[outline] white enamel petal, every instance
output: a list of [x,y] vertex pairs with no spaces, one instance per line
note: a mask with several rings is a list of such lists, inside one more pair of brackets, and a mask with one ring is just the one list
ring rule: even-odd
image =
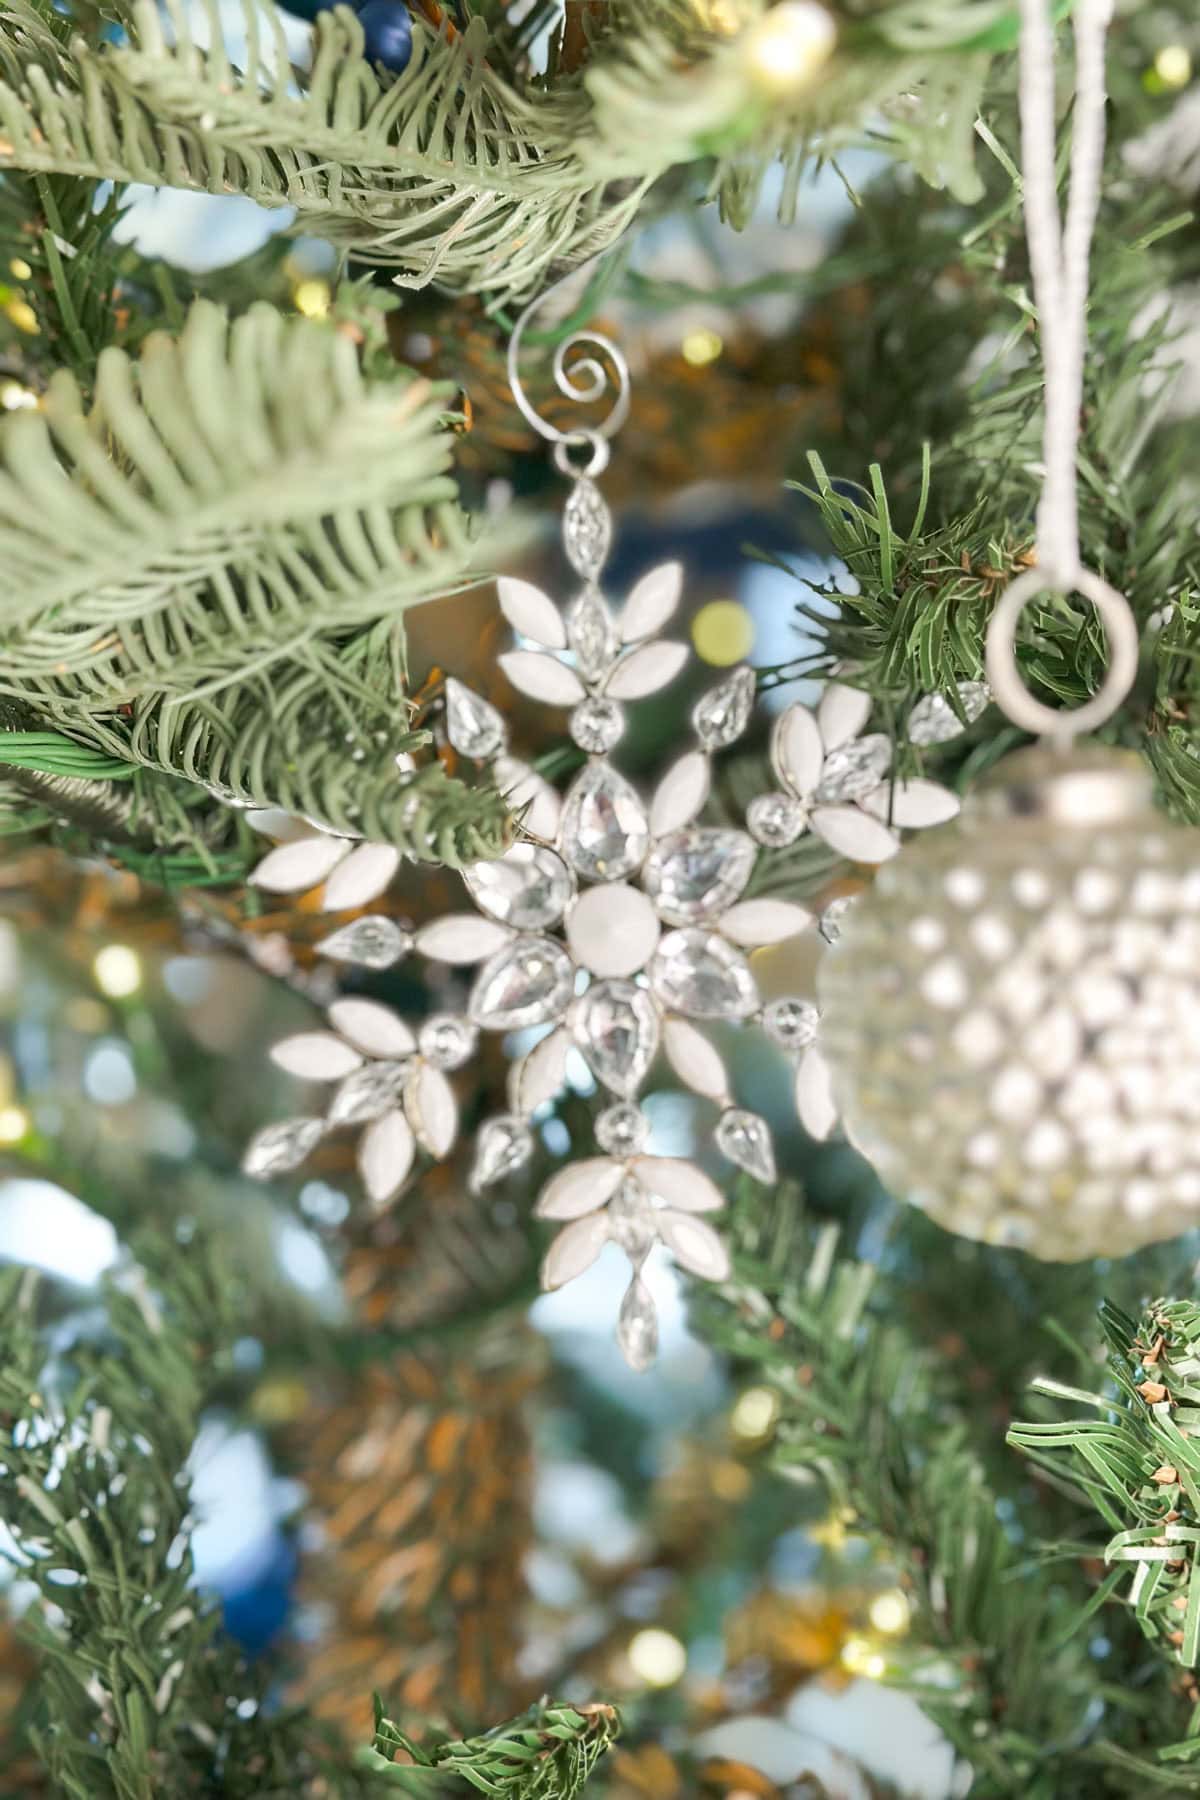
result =
[[564,1285],[584,1272],[596,1260],[608,1241],[607,1221],[603,1213],[595,1213],[568,1224],[555,1238],[542,1264],[541,1283],[546,1290],[553,1290]]
[[888,860],[900,848],[898,835],[878,819],[854,805],[815,808],[810,817],[810,826],[830,847],[854,861],[875,864]]
[[437,1159],[445,1157],[454,1144],[458,1126],[458,1108],[455,1094],[445,1074],[427,1063],[421,1062],[404,1088],[404,1105],[406,1114],[417,1140],[430,1155]]
[[889,818],[893,826],[905,829],[915,829],[943,823],[957,816],[960,810],[960,798],[943,785],[921,778],[914,779],[891,786],[885,783],[859,803],[874,816],[886,822]]
[[683,568],[681,563],[672,561],[652,569],[635,584],[628,597],[619,622],[621,638],[624,643],[634,643],[651,636],[665,625],[677,609],[682,590]]
[[495,765],[496,785],[513,810],[521,816],[523,830],[530,836],[551,843],[556,838],[561,807],[561,797],[549,783],[527,764],[516,758],[506,756],[498,759]]
[[568,1166],[557,1173],[542,1191],[534,1209],[537,1217],[562,1220],[575,1219],[603,1207],[613,1194],[623,1178],[623,1170],[620,1164],[607,1157],[585,1159]]
[[312,824],[283,808],[247,808],[242,814],[244,821],[254,830],[279,842],[289,842],[312,836]]
[[515,631],[548,649],[555,650],[565,649],[567,640],[563,619],[553,601],[540,589],[533,584],[520,579],[505,577],[498,580],[497,589],[501,610]]
[[753,947],[779,943],[805,930],[812,923],[812,915],[804,908],[793,902],[771,898],[759,898],[737,903],[719,919],[719,927],[723,934],[739,945]]
[[797,1113],[801,1123],[810,1136],[820,1141],[829,1137],[837,1121],[837,1109],[833,1098],[830,1071],[823,1055],[816,1046],[810,1046],[802,1056],[797,1069],[794,1092]]
[[531,1049],[510,1071],[509,1082],[510,1103],[514,1112],[524,1118],[557,1095],[565,1085],[567,1060],[572,1044],[570,1031],[560,1028],[552,1031]]
[[517,650],[502,654],[498,660],[509,681],[522,693],[545,703],[562,706],[573,706],[586,697],[585,686],[574,672],[552,656],[532,651]]
[[321,1080],[334,1080],[342,1078],[361,1066],[362,1058],[356,1050],[332,1032],[307,1032],[290,1036],[273,1045],[269,1053],[272,1061],[290,1074],[304,1079]]
[[359,1049],[371,1056],[386,1058],[403,1057],[416,1049],[416,1038],[406,1023],[389,1008],[373,1001],[352,997],[338,1000],[330,1006],[328,1016],[335,1029]]
[[376,898],[386,889],[394,877],[400,861],[399,851],[390,845],[369,843],[361,843],[336,867],[327,882],[322,900],[322,909],[328,911],[344,910],[364,905]]
[[633,1160],[632,1168],[638,1182],[648,1192],[672,1206],[687,1212],[706,1212],[720,1210],[726,1204],[723,1194],[712,1179],[692,1163],[683,1159],[643,1156]]
[[797,703],[787,709],[773,727],[771,742],[771,762],[780,783],[801,798],[808,798],[817,787],[825,754],[821,731],[814,713],[803,704]]
[[642,645],[618,663],[606,681],[604,690],[609,699],[630,700],[643,697],[664,687],[676,677],[686,662],[689,654],[686,644],[669,640]]
[[415,1147],[413,1132],[402,1112],[393,1109],[365,1128],[360,1140],[357,1159],[360,1175],[369,1198],[377,1206],[385,1204],[398,1192],[411,1169]]
[[653,837],[658,838],[688,825],[702,809],[708,797],[711,781],[711,760],[703,751],[693,750],[678,759],[662,778],[654,794],[650,811],[650,829]]
[[869,719],[872,703],[870,695],[862,691],[837,682],[829,682],[826,687],[818,704],[817,719],[826,753],[857,737]]
[[469,965],[483,960],[503,947],[513,935],[508,928],[496,921],[473,913],[447,915],[424,926],[416,934],[415,947],[423,955],[433,960],[454,965]]
[[334,868],[353,849],[352,840],[321,834],[280,845],[269,853],[250,875],[249,879],[252,884],[271,892],[284,893],[299,893],[315,886],[326,879]]
[[704,1279],[718,1281],[728,1279],[731,1267],[728,1250],[716,1231],[703,1220],[683,1212],[665,1209],[657,1214],[657,1224],[661,1238],[681,1266]]
[[727,1104],[729,1100],[727,1073],[721,1056],[709,1039],[693,1025],[683,1019],[667,1018],[662,1027],[662,1046],[667,1059],[682,1082],[693,1091],[722,1104]]

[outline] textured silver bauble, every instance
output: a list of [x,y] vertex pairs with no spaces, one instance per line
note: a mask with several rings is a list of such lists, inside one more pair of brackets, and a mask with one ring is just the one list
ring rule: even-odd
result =
[[1175,826],[1153,808],[1149,773],[1139,758],[1094,747],[1065,751],[1034,749],[1010,758],[978,788],[957,822],[921,837],[880,870],[874,888],[853,907],[821,969],[822,1041],[847,1133],[891,1189],[957,1233],[1057,1260],[1122,1254],[1200,1223],[1200,832]]

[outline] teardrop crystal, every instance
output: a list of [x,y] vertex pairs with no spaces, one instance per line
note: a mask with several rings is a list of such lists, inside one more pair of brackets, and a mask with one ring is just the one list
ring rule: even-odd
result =
[[242,1166],[246,1174],[258,1179],[267,1179],[274,1175],[297,1167],[317,1144],[325,1128],[322,1119],[300,1117],[270,1125],[256,1134],[245,1151]]
[[649,846],[648,815],[640,797],[629,781],[606,761],[588,763],[567,792],[560,824],[560,841],[565,858],[579,874],[590,880],[617,881],[639,869]]
[[446,708],[446,732],[451,745],[458,753],[474,760],[486,761],[505,748],[507,733],[503,718],[495,707],[454,678],[448,678],[445,686]]
[[662,938],[650,968],[651,985],[663,1006],[691,1018],[742,1018],[756,1010],[759,1000],[753,977],[744,955],[720,935],[699,928],[670,932]]
[[687,924],[719,915],[737,899],[750,879],[757,852],[753,841],[740,831],[699,827],[676,832],[661,840],[651,852],[644,870],[644,886],[656,904],[660,916],[671,923]]
[[534,1147],[532,1133],[522,1121],[512,1116],[502,1115],[485,1121],[476,1135],[476,1153],[470,1181],[473,1190],[483,1189],[500,1181],[524,1165],[532,1155]]
[[314,948],[329,958],[362,967],[377,969],[387,968],[400,961],[412,948],[412,934],[392,919],[384,916],[368,915],[355,920],[318,942]]
[[467,864],[462,871],[465,885],[478,906],[496,920],[520,930],[539,930],[558,922],[575,888],[571,875],[561,858],[551,848],[519,842],[498,859]]
[[468,1003],[469,1016],[482,1028],[495,1031],[514,1029],[545,1023],[560,1016],[572,996],[575,970],[564,948],[546,937],[521,937],[492,956],[478,972]]
[[771,1131],[761,1116],[743,1108],[730,1108],[722,1116],[716,1128],[715,1139],[717,1146],[730,1161],[764,1184],[774,1184],[777,1174]]
[[608,1203],[607,1214],[610,1239],[622,1249],[636,1270],[641,1267],[657,1238],[654,1209],[648,1198],[633,1181],[624,1181]]
[[616,654],[618,641],[615,625],[602,596],[595,589],[585,589],[569,607],[566,621],[569,646],[575,657],[580,674],[590,683],[598,680],[608,668]]
[[749,721],[754,702],[756,685],[754,670],[742,665],[697,701],[692,714],[693,727],[704,748],[713,751],[727,747],[743,733]]
[[648,1071],[659,1046],[659,1014],[650,993],[627,980],[607,980],[594,983],[580,1000],[574,1021],[574,1036],[598,1080],[625,1099],[633,1095]]
[[410,1066],[407,1060],[397,1061],[377,1061],[366,1064],[343,1081],[334,1094],[326,1116],[332,1127],[375,1120],[395,1105],[402,1091]]
[[831,805],[862,798],[876,789],[886,777],[891,766],[893,751],[891,739],[884,733],[875,733],[852,741],[829,753],[824,762],[820,781],[813,798],[818,804]]
[[626,1361],[635,1372],[642,1372],[652,1364],[658,1352],[658,1327],[655,1305],[649,1290],[640,1277],[634,1277],[622,1301],[617,1324],[617,1340]]

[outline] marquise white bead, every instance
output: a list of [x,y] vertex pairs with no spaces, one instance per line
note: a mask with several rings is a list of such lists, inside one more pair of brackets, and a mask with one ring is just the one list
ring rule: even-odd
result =
[[269,1053],[272,1061],[286,1072],[303,1079],[320,1080],[338,1080],[362,1066],[362,1058],[356,1050],[333,1033],[307,1032],[290,1036],[273,1045]]
[[551,1245],[542,1264],[541,1281],[543,1288],[552,1291],[576,1278],[593,1264],[609,1240],[607,1221],[603,1213],[594,1213],[565,1226],[558,1234]]
[[369,1198],[376,1207],[385,1204],[397,1193],[407,1177],[412,1165],[415,1148],[413,1133],[402,1111],[394,1110],[385,1114],[367,1127],[360,1140],[357,1159],[359,1171]]
[[853,861],[873,864],[882,863],[895,855],[899,848],[899,837],[893,830],[856,805],[819,807],[813,810],[810,820],[811,828],[832,848]]
[[824,1057],[816,1047],[812,1046],[803,1053],[797,1069],[794,1092],[797,1114],[804,1128],[812,1138],[821,1141],[829,1136],[837,1121],[837,1108],[833,1098],[830,1071]]
[[253,885],[275,893],[300,893],[323,882],[335,867],[353,848],[353,840],[322,834],[282,844],[270,852],[251,874],[249,880]]
[[642,698],[668,685],[679,673],[688,659],[687,645],[669,640],[648,643],[633,651],[618,663],[605,683],[605,694],[611,699],[628,700]]
[[876,818],[902,829],[927,827],[943,823],[957,816],[960,810],[960,802],[957,795],[943,785],[921,778],[915,778],[906,782],[885,783],[859,803]]
[[708,1038],[689,1022],[676,1018],[667,1018],[662,1027],[662,1044],[664,1052],[674,1071],[689,1089],[721,1104],[727,1104],[730,1097],[726,1069],[720,1054]]
[[621,638],[624,643],[636,643],[655,634],[668,622],[677,609],[682,590],[683,566],[677,560],[653,568],[636,583],[629,595],[619,621]]
[[401,1057],[412,1053],[416,1047],[415,1036],[406,1023],[389,1008],[377,1002],[353,997],[336,1000],[329,1008],[328,1017],[335,1028],[357,1048],[372,1056],[387,1058]]
[[713,1281],[726,1280],[731,1267],[728,1250],[719,1235],[703,1220],[682,1212],[665,1209],[657,1214],[658,1231],[662,1239],[680,1265],[701,1278]]
[[817,720],[826,753],[840,747],[858,735],[868,720],[872,705],[871,696],[865,692],[837,682],[830,682],[825,688],[818,705]]
[[548,842],[556,837],[562,802],[558,793],[541,775],[517,758],[503,756],[496,759],[493,771],[497,787],[515,813],[520,816],[523,831],[530,837]]
[[571,1033],[560,1026],[551,1031],[511,1068],[509,1079],[509,1097],[514,1112],[521,1116],[527,1116],[557,1095],[565,1085],[567,1060],[572,1046]]
[[521,579],[503,577],[496,583],[501,610],[515,631],[549,650],[565,649],[567,640],[562,616],[550,597],[533,584]]
[[734,942],[745,947],[755,947],[779,943],[805,930],[812,923],[812,915],[804,908],[793,902],[765,897],[740,902],[728,910],[719,921],[721,931]]
[[544,1188],[534,1209],[537,1216],[545,1219],[570,1220],[595,1211],[605,1205],[625,1177],[622,1166],[608,1157],[584,1159],[559,1171]]
[[417,1067],[405,1087],[404,1104],[406,1115],[418,1142],[433,1157],[439,1159],[447,1155],[455,1140],[458,1126],[458,1107],[454,1092],[445,1074],[423,1061]]
[[686,1212],[705,1212],[721,1210],[725,1203],[723,1194],[710,1177],[692,1163],[683,1159],[643,1156],[633,1160],[632,1169],[637,1181],[644,1189],[669,1205]]
[[585,697],[586,689],[577,674],[552,656],[538,652],[518,650],[502,654],[497,661],[513,686],[530,697],[548,704],[563,706],[575,705]]
[[345,910],[367,904],[385,891],[396,874],[400,859],[398,850],[387,844],[363,843],[352,850],[351,854],[335,867],[326,884],[322,900],[322,909],[326,911]]
[[650,806],[650,828],[652,837],[657,838],[678,830],[691,823],[704,806],[709,794],[711,782],[711,760],[703,751],[693,750],[678,759],[658,784]]
[[494,954],[508,942],[512,934],[506,926],[475,913],[447,915],[424,926],[416,933],[415,946],[421,954],[433,960],[453,965],[468,965],[476,963]]
[[771,742],[771,762],[780,783],[802,798],[811,795],[819,781],[825,752],[816,718],[809,708],[799,702],[789,707],[774,725]]

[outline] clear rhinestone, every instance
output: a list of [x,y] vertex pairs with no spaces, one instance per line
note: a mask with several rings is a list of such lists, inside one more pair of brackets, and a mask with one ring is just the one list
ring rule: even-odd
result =
[[625,720],[622,708],[614,701],[601,696],[592,696],[579,704],[569,716],[568,727],[573,740],[581,749],[594,754],[608,754],[619,741],[624,731]]
[[563,537],[565,551],[574,569],[585,580],[594,580],[606,560],[612,532],[611,514],[599,491],[590,480],[580,479],[575,484],[564,508]]
[[445,685],[446,705],[446,732],[451,745],[460,754],[479,761],[486,761],[505,748],[508,733],[503,719],[495,707],[454,678],[448,678]]
[[642,1372],[653,1363],[658,1351],[658,1327],[654,1302],[649,1290],[639,1277],[635,1277],[622,1300],[617,1324],[617,1341],[628,1364],[635,1372]]
[[660,1031],[658,1011],[649,992],[626,980],[613,980],[596,982],[580,1000],[573,1026],[575,1037],[598,1081],[624,1097],[632,1096],[644,1078],[657,1051]]
[[731,1108],[722,1115],[716,1128],[715,1139],[717,1146],[728,1159],[760,1182],[770,1184],[775,1182],[777,1173],[771,1132],[765,1121],[758,1115],[746,1109]]
[[325,1124],[321,1119],[302,1117],[267,1126],[253,1138],[245,1153],[242,1166],[246,1174],[259,1179],[265,1179],[298,1166],[317,1144],[324,1132]]
[[481,968],[473,985],[467,1009],[472,1020],[486,1030],[501,1031],[541,1024],[560,1017],[572,996],[575,970],[563,946],[545,937],[522,937],[495,953]]
[[697,701],[692,714],[693,727],[702,745],[709,751],[719,750],[734,742],[746,730],[753,707],[756,688],[754,670],[742,665]]
[[501,923],[523,930],[538,930],[554,924],[561,918],[574,890],[573,877],[557,853],[544,846],[523,843],[514,845],[500,858],[465,865],[462,877],[471,896],[482,910]]
[[650,968],[651,984],[663,1006],[691,1018],[742,1018],[757,1009],[759,999],[748,963],[742,953],[721,936],[698,928],[672,931],[662,939]]
[[327,1119],[332,1127],[375,1120],[393,1107],[402,1091],[410,1068],[409,1059],[371,1062],[358,1069],[338,1085],[328,1110]]
[[746,821],[749,832],[756,842],[768,848],[780,848],[789,846],[801,836],[807,824],[807,813],[803,804],[791,796],[780,793],[768,793],[756,797],[751,801],[746,814]]
[[471,1189],[478,1190],[495,1184],[526,1164],[533,1154],[534,1144],[532,1133],[522,1120],[508,1115],[500,1115],[484,1122],[476,1135],[476,1153],[470,1180]]
[[644,886],[655,902],[661,916],[672,923],[686,924],[722,913],[740,896],[752,873],[756,855],[754,843],[740,831],[700,827],[688,829],[665,837],[651,852],[644,871]]
[[832,901],[821,913],[818,922],[818,929],[822,938],[831,945],[839,941],[843,923],[848,912],[858,899],[858,895],[844,895]]
[[829,753],[823,764],[821,779],[815,794],[815,800],[822,805],[839,804],[861,798],[870,793],[886,778],[892,763],[893,747],[890,738],[884,733],[874,733],[848,743]]
[[596,1120],[595,1131],[598,1144],[609,1155],[621,1159],[634,1155],[643,1148],[648,1134],[648,1124],[639,1107],[629,1102],[620,1102],[605,1109]]
[[478,1041],[478,1028],[468,1019],[451,1014],[434,1014],[420,1028],[418,1039],[419,1049],[425,1060],[439,1070],[453,1070],[463,1066],[473,1053]]
[[613,881],[632,873],[641,865],[649,845],[649,830],[645,806],[631,783],[608,763],[595,762],[582,770],[566,795],[560,827],[560,841],[567,860],[581,875],[596,880]]
[[[947,699],[942,694],[929,694],[918,702],[910,712],[907,723],[907,735],[910,742],[919,747],[936,745],[951,741],[961,735],[965,727]],[[962,681],[957,684],[957,694],[968,724],[979,718],[991,700],[989,684],[982,681]]]
[[811,1002],[792,998],[782,998],[770,1002],[764,1009],[762,1017],[763,1028],[772,1041],[786,1051],[795,1052],[806,1048],[814,1042],[818,1033],[820,1018],[817,1006]]
[[640,1188],[633,1181],[624,1181],[608,1204],[606,1215],[610,1237],[625,1253],[635,1268],[640,1268],[655,1243],[657,1235],[653,1208]]
[[412,933],[388,917],[369,915],[353,921],[318,942],[315,947],[319,952],[332,959],[367,968],[380,969],[392,966],[410,952],[413,940]]
[[567,610],[566,623],[569,646],[576,659],[580,673],[587,682],[595,682],[605,673],[617,653],[618,639],[613,620],[601,595],[592,588],[579,595]]

